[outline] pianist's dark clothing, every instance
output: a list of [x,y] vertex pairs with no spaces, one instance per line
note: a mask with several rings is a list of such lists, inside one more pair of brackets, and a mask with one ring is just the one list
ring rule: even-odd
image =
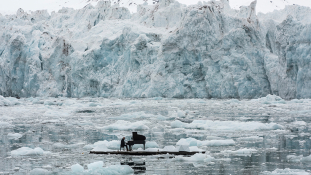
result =
[[122,147],[123,149],[125,146],[127,151],[128,151],[128,147],[125,143],[125,140],[123,138],[121,141],[120,152]]
[[125,142],[123,138],[121,141],[121,147],[124,147],[125,146]]

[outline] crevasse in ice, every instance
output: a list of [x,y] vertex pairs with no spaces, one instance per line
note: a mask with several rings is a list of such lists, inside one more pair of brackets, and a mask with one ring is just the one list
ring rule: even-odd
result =
[[266,14],[256,15],[256,1],[252,2],[249,6],[234,10],[230,8],[228,0],[206,2],[191,6],[185,6],[174,0],[160,0],[158,4],[150,5],[146,3],[137,6],[137,13],[131,14],[128,9],[113,5],[108,1],[101,1],[95,6],[88,5],[79,10],[65,8],[50,14],[45,11],[36,11],[29,14],[19,9],[15,15],[7,16],[0,15],[0,95],[25,97],[36,96],[51,96],[82,97],[86,96],[103,97],[138,97],[211,98],[239,98],[243,99],[264,97],[270,94],[276,95],[286,99],[311,97],[311,76],[310,61],[311,21],[306,17],[311,15],[310,8],[298,6],[288,6],[284,10]]

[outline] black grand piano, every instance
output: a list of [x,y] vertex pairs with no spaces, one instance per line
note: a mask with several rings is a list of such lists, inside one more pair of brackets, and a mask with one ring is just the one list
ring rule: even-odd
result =
[[127,144],[129,147],[129,151],[132,151],[132,146],[135,144],[143,144],[144,146],[144,151],[145,149],[146,137],[142,135],[137,134],[137,132],[132,132],[132,140],[127,142]]

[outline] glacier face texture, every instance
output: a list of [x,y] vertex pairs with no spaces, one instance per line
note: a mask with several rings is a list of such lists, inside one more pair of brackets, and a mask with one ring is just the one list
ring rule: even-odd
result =
[[311,20],[306,17],[311,15],[310,8],[298,6],[288,6],[284,10],[271,13],[256,15],[256,0],[251,5],[237,10],[230,9],[228,0],[200,3],[194,6],[185,6],[173,0],[162,0],[157,4],[153,5],[143,4],[138,6],[137,13],[132,14],[125,8],[114,5],[106,1],[101,1],[94,7],[89,5],[79,10],[64,8],[56,13],[49,14],[45,11],[37,11],[30,14],[26,13],[21,9],[14,15],[0,17],[0,95],[21,97],[40,96],[61,96],[81,98],[87,96],[99,97],[142,98],[149,97],[188,98],[230,98],[247,99],[263,97],[269,94],[277,95],[285,99],[300,98],[311,98]]

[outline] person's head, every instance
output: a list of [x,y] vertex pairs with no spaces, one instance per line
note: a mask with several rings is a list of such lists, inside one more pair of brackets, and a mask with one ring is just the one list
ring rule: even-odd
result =
[[122,138],[125,139],[125,137]]

